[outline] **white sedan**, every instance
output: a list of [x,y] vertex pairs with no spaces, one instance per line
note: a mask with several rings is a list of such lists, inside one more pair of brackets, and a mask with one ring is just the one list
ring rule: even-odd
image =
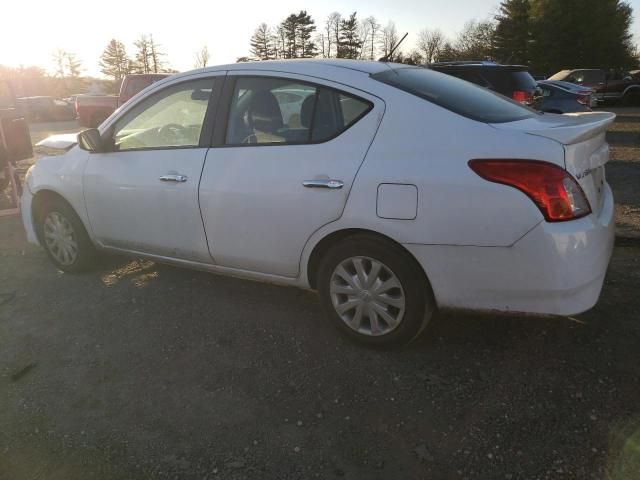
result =
[[[99,250],[122,252],[182,266],[317,290],[330,320],[348,336],[369,345],[392,346],[410,341],[425,328],[437,307],[567,315],[589,310],[598,300],[614,242],[613,197],[603,169],[610,156],[604,130],[614,120],[614,114],[542,115],[494,93],[461,80],[423,68],[378,62],[304,60],[235,64],[192,71],[157,82],[130,100],[100,126],[69,141],[59,138],[43,143],[64,148],[63,154],[40,159],[28,172],[22,204],[24,224],[30,241],[42,245],[53,263],[64,272],[88,269]],[[288,92],[294,92],[305,101],[280,105]]]

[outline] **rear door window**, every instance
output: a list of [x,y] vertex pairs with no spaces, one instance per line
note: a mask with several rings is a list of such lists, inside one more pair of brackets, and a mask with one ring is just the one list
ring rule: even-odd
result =
[[239,77],[236,81],[227,123],[225,144],[236,146],[262,144],[301,144],[322,142],[337,136],[356,122],[370,110],[372,106],[370,102],[343,92],[322,86],[294,80],[268,77]]
[[516,121],[536,116],[537,112],[494,92],[457,78],[420,67],[406,67],[386,70],[370,76],[374,79],[400,89],[455,113],[474,120],[487,123],[500,123]]

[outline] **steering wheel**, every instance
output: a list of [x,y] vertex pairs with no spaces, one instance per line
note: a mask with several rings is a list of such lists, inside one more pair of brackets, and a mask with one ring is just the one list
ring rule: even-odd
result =
[[241,143],[244,144],[254,144],[258,143],[257,140],[256,134],[254,132],[243,139]]
[[160,140],[170,145],[179,144],[184,138],[184,133],[185,127],[181,125],[174,123],[169,123],[158,128],[157,132]]

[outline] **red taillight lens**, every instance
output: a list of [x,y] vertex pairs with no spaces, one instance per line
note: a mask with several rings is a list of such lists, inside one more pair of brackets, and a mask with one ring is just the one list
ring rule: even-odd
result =
[[575,179],[563,169],[551,163],[533,160],[520,160],[482,159],[469,161],[470,168],[481,177],[489,181],[513,187],[525,193],[538,207],[548,222],[555,222],[575,219],[588,215],[592,211],[583,191]]
[[577,102],[583,105],[589,105],[589,96],[580,96],[577,98]]
[[533,99],[533,94],[525,91],[513,91],[512,98],[514,98],[512,99],[521,103],[528,104],[532,103]]

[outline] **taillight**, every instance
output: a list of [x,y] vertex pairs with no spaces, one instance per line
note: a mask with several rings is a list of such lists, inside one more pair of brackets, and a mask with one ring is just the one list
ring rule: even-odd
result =
[[516,90],[515,92],[514,90],[512,96],[513,100],[514,100],[524,104],[531,104],[533,101],[533,94],[529,92],[525,91],[520,91]]
[[588,106],[589,104],[589,96],[586,96],[582,95],[577,97],[577,102],[583,105]]
[[571,220],[588,215],[591,211],[589,203],[583,191],[575,179],[567,172],[559,166],[546,162],[534,160],[479,159],[469,161],[470,168],[481,177],[492,182],[502,184],[518,189],[527,195],[537,206],[547,221],[552,222]]

